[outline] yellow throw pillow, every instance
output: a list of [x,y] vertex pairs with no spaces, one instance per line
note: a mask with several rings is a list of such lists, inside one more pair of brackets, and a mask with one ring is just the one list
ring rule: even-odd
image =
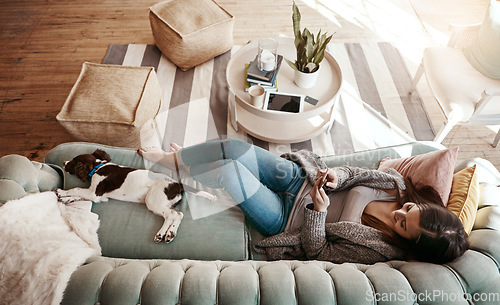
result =
[[477,175],[475,171],[477,165],[473,165],[458,172],[453,175],[452,186],[447,208],[449,210],[457,216],[463,224],[465,230],[468,234],[471,232],[477,213],[479,197],[479,183]]

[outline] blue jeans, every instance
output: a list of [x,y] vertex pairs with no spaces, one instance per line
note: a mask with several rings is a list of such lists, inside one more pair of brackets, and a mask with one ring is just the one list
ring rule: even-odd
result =
[[283,232],[297,194],[305,179],[305,174],[301,167],[293,162],[282,158],[268,151],[245,142],[227,139],[229,140],[213,141],[183,148],[180,153],[181,160],[184,164],[190,166],[189,171],[193,179],[211,188],[223,188],[236,202],[254,227],[265,235],[273,235]]

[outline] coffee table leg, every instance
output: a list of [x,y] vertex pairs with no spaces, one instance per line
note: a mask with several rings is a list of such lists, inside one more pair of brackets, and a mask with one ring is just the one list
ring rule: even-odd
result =
[[238,131],[237,117],[236,102],[236,96],[234,92],[229,87],[229,93],[228,97],[229,101],[228,100],[230,116],[231,123],[236,132],[237,131]]
[[338,104],[338,99],[336,99],[333,103],[333,104],[330,110],[329,117],[326,129],[325,128],[325,132],[327,132],[332,128],[335,117],[334,116],[336,108],[336,107]]

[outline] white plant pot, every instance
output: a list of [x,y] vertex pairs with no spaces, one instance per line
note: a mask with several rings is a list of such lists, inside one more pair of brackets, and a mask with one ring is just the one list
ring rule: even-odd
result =
[[314,86],[317,80],[319,73],[319,68],[318,70],[312,73],[306,73],[296,70],[294,70],[294,81],[296,85],[302,88],[310,88]]

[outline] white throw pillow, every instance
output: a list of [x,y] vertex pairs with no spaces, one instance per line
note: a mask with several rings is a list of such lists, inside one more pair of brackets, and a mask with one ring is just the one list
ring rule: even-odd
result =
[[494,0],[490,0],[489,6],[480,29],[475,39],[471,45],[463,49],[464,54],[473,67],[488,77],[496,79],[500,79],[500,1]]

